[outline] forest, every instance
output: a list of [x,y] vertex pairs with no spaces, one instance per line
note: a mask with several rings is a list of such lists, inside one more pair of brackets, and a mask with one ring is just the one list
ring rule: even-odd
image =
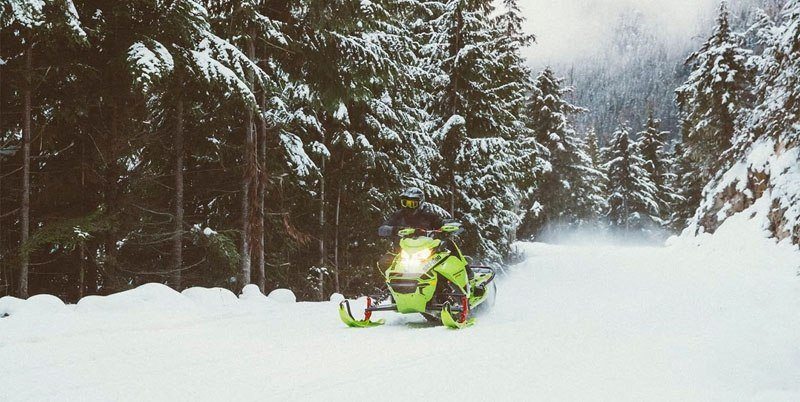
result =
[[[0,0],[0,296],[50,293],[68,301],[130,289],[147,282],[160,282],[178,290],[193,286],[222,287],[237,292],[251,282],[261,289],[290,288],[303,300],[327,300],[331,294],[364,295],[381,275],[375,264],[393,245],[377,236],[376,227],[398,207],[398,194],[411,185],[423,189],[430,201],[450,211],[467,229],[460,241],[467,252],[487,264],[505,264],[516,258],[512,245],[519,239],[543,239],[578,228],[610,233],[637,240],[663,240],[668,234],[713,232],[725,219],[769,195],[762,216],[775,239],[800,242],[800,0],[748,11],[747,18],[737,18],[723,1],[713,24],[680,66],[661,65],[656,87],[639,91],[621,85],[659,62],[658,48],[650,60],[628,59],[619,64],[644,63],[623,76],[608,78],[589,69],[577,75],[556,66],[534,71],[521,52],[537,40],[521,28],[525,18],[516,0]],[[620,104],[605,108],[612,93]]]

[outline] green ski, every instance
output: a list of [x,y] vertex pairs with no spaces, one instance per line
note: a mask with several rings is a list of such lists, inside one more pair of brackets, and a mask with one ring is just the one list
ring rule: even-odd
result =
[[363,320],[357,320],[351,315],[349,301],[345,300],[340,303],[339,307],[339,311],[340,317],[345,324],[350,327],[357,328],[366,328],[378,326],[383,325],[386,321],[383,319],[372,321],[367,318]]
[[444,325],[449,328],[454,329],[461,329],[466,328],[473,325],[476,319],[472,318],[465,318],[463,322],[457,321],[451,314],[449,305],[445,305],[445,306],[441,311],[441,320]]

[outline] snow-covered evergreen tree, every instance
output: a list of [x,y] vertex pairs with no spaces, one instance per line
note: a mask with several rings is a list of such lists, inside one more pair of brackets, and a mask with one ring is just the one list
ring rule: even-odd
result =
[[590,128],[584,140],[586,154],[591,162],[590,167],[596,173],[589,176],[588,180],[593,189],[592,196],[599,199],[593,203],[592,213],[589,217],[589,223],[602,226],[608,205],[605,198],[608,179],[606,171],[604,169],[602,152],[599,143],[598,137],[594,128]]
[[[191,112],[198,97],[207,97],[215,99],[231,98],[237,101],[252,127],[246,129],[247,136],[252,136],[254,128],[253,115],[259,112],[259,102],[256,95],[256,87],[265,88],[274,86],[272,81],[251,58],[231,43],[213,33],[208,12],[201,3],[194,1],[177,3],[161,16],[162,20],[152,24],[145,25],[136,42],[129,47],[128,60],[134,73],[134,80],[149,96],[150,113],[154,115],[159,128],[171,131],[174,163],[171,170],[174,176],[175,198],[173,205],[174,211],[172,285],[179,289],[182,287],[183,237],[188,228],[184,221],[184,178],[186,146],[194,144],[194,138],[186,135],[184,128],[187,116],[192,118]],[[247,263],[240,274],[240,282],[243,286],[251,282],[249,259],[250,249],[243,246],[241,253]],[[242,205],[250,206],[249,191],[243,191]],[[156,10],[165,5],[155,0],[150,6]],[[250,232],[243,228],[243,236],[246,240]]]
[[[366,39],[363,48],[373,47],[378,56],[373,60],[356,54],[344,54],[341,60],[345,71],[362,64],[381,63],[387,65],[360,77],[358,82],[366,88],[363,97],[351,98],[343,103],[342,115],[338,117],[334,137],[331,143],[331,165],[335,170],[335,180],[332,180],[331,215],[335,222],[332,237],[332,261],[337,270],[342,261],[342,252],[355,252],[356,248],[348,245],[359,244],[358,253],[363,259],[364,268],[370,267],[382,252],[380,247],[366,248],[375,233],[374,226],[364,226],[363,222],[379,222],[397,206],[397,195],[407,186],[423,187],[432,197],[442,192],[431,183],[430,165],[438,155],[425,123],[429,116],[424,109],[426,96],[420,84],[418,44],[413,38],[407,18],[415,11],[410,5],[388,1],[363,3],[357,18],[364,20],[360,33],[351,34],[360,40]],[[354,208],[350,206],[355,202],[378,206],[381,208]],[[333,288],[339,292],[337,275],[335,271]]]
[[602,165],[602,156],[598,138],[596,130],[594,128],[590,128],[587,133],[585,139],[587,146],[587,152],[592,162],[593,167],[598,168]]
[[674,230],[679,231],[684,229],[688,224],[689,219],[694,215],[696,210],[702,199],[702,190],[706,183],[704,182],[703,177],[697,174],[695,165],[688,158],[684,157],[685,154],[682,142],[677,142],[674,147],[673,154],[674,163],[671,169],[672,174],[671,187],[675,189],[676,196],[670,206],[670,227]]
[[630,140],[628,125],[622,125],[612,136],[607,147],[603,151],[607,161],[604,166],[608,176],[608,214],[609,223],[626,231],[634,229],[641,229],[649,225],[650,216],[659,214],[659,206],[656,197],[656,186],[650,179],[648,172],[644,168],[645,162],[637,153],[637,145]]
[[269,145],[280,143],[276,128],[285,126],[284,100],[282,89],[286,87],[288,78],[282,67],[280,54],[285,52],[288,42],[285,32],[286,24],[274,17],[285,11],[286,3],[280,6],[271,0],[247,0],[243,1],[221,0],[206,0],[207,7],[214,12],[212,18],[214,27],[228,40],[242,50],[252,62],[258,65],[269,79],[266,85],[251,74],[245,77],[247,84],[257,97],[258,108],[247,109],[244,120],[244,138],[241,155],[243,162],[241,185],[242,189],[241,206],[241,275],[247,284],[252,279],[263,291],[265,286],[266,242],[267,223],[265,208],[269,172],[282,162],[281,152],[268,151]]
[[447,0],[428,4],[431,14],[424,53],[437,73],[432,90],[433,101],[430,109],[434,126],[438,128],[434,138],[440,143],[443,162],[437,172],[437,183],[449,193],[445,207],[466,224],[468,230],[464,237],[467,249],[474,249],[479,258],[498,261],[508,254],[519,220],[515,210],[520,196],[517,184],[527,172],[520,171],[521,161],[531,155],[534,143],[520,139],[525,129],[515,112],[520,110],[526,88],[527,71],[518,52],[521,46],[530,41],[530,37],[522,34],[502,19],[491,19],[494,9],[492,1]]
[[582,224],[600,211],[604,202],[601,196],[602,173],[594,168],[591,157],[586,151],[586,144],[577,137],[568,120],[569,116],[584,110],[570,104],[563,98],[572,88],[562,88],[562,80],[557,78],[550,68],[546,68],[537,78],[533,89],[533,93],[526,107],[528,123],[538,143],[544,147],[550,168],[539,176],[533,197],[526,206],[529,212],[521,235],[526,236],[535,236],[543,230],[556,230]]
[[[54,2],[15,0],[0,0],[0,35],[4,41],[0,51],[0,75],[11,70],[11,78],[16,90],[14,98],[21,99],[20,121],[16,125],[21,135],[22,173],[20,203],[20,222],[18,248],[17,286],[20,297],[27,297],[29,290],[29,268],[31,251],[35,248],[31,243],[31,226],[35,229],[41,227],[41,223],[35,222],[31,225],[31,173],[32,167],[31,152],[34,124],[44,127],[53,118],[53,114],[43,105],[34,104],[37,100],[37,89],[46,79],[48,75],[41,72],[56,69],[64,63],[56,54],[58,49],[85,43],[86,33],[81,25],[72,0]],[[75,240],[75,234],[59,237],[57,241],[66,243]],[[0,109],[5,110],[4,105],[12,97],[0,99]],[[5,142],[5,133],[0,133],[0,141]]]
[[738,132],[736,138],[736,150],[740,156],[742,149],[761,137],[769,136],[782,139],[793,145],[800,142],[800,131],[794,129],[800,120],[797,99],[800,99],[800,78],[798,74],[800,70],[800,46],[800,0],[789,0],[783,8],[778,25],[771,24],[763,27],[760,32],[761,43],[765,48],[764,53],[753,60],[760,74],[755,90],[757,106],[747,122],[747,126]]
[[651,112],[644,130],[637,135],[638,152],[644,162],[643,166],[656,189],[655,196],[658,203],[659,214],[651,217],[661,224],[667,224],[670,217],[670,208],[675,202],[677,195],[672,187],[672,174],[671,170],[673,162],[667,149],[666,138],[669,133],[660,130],[660,121],[654,118]]
[[676,92],[682,120],[682,134],[685,157],[689,158],[697,167],[697,173],[710,180],[715,170],[720,168],[724,159],[719,157],[731,147],[738,118],[750,105],[750,91],[753,83],[754,73],[748,62],[751,52],[743,48],[741,35],[732,31],[727,4],[724,0],[721,4],[716,26],[712,34],[699,50],[689,57],[686,63],[692,70],[689,78]]

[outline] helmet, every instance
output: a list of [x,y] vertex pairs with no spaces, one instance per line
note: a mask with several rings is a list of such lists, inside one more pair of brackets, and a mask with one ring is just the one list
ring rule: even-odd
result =
[[421,189],[414,187],[410,187],[405,190],[400,196],[400,200],[401,206],[405,208],[416,209],[425,201],[425,197],[424,193]]

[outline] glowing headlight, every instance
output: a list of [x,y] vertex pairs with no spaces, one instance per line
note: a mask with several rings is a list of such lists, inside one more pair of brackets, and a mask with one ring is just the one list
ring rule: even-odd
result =
[[422,273],[426,262],[432,255],[432,250],[427,249],[412,254],[402,250],[401,255],[400,264],[404,271],[408,272],[417,273]]

